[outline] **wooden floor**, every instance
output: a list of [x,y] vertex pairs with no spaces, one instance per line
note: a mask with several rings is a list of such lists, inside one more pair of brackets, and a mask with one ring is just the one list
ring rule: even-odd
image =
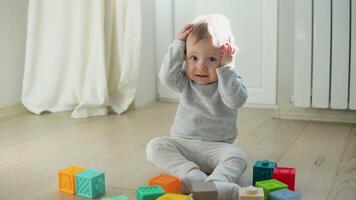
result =
[[[135,200],[135,187],[146,184],[148,179],[158,174],[158,170],[145,160],[145,147],[148,141],[154,137],[168,134],[176,109],[177,104],[169,103],[155,103],[143,109],[129,112],[122,115],[114,115],[78,120],[69,117],[69,113],[45,114],[38,116],[26,113],[0,119],[0,199],[9,199],[13,200],[26,199],[36,200],[81,199],[57,191],[57,170],[73,165],[105,171],[107,196],[126,194],[130,199]],[[240,184],[244,186],[251,184],[252,174],[252,166],[256,160],[263,159],[278,161],[279,165],[296,167],[297,171],[296,190],[300,192],[303,200],[323,200],[327,199],[350,200],[356,200],[356,126],[348,124],[315,122],[272,119],[273,110],[262,109],[242,108],[238,120],[240,133],[235,143],[249,155],[249,166],[247,171],[241,179]]]

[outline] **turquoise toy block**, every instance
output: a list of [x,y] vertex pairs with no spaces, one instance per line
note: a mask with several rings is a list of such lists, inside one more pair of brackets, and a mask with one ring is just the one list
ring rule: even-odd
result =
[[294,192],[288,189],[282,189],[280,190],[274,191],[270,193],[269,194],[269,199],[272,200],[300,200],[300,196],[298,192]]
[[154,200],[160,196],[164,195],[165,193],[165,191],[159,186],[144,186],[142,187],[138,187],[136,190],[136,192],[137,200]]
[[88,169],[80,173],[76,174],[75,178],[76,180],[76,192],[77,196],[79,196],[89,198],[95,198],[105,193],[105,176],[103,172]]
[[124,195],[118,195],[120,196],[112,197],[107,197],[100,199],[103,200],[128,200],[128,197]]
[[261,160],[256,162],[253,168],[253,184],[255,187],[255,183],[258,181],[272,179],[273,175],[274,168],[278,165],[276,164],[278,163],[266,160]]

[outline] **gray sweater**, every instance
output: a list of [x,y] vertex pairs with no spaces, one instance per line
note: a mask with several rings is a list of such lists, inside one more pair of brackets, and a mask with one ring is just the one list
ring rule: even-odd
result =
[[237,131],[236,122],[238,109],[246,102],[247,96],[247,91],[240,78],[232,65],[224,66],[217,68],[218,81],[205,85],[200,85],[189,79],[184,70],[185,62],[185,57],[184,53],[185,47],[185,42],[176,39],[171,45],[168,52],[163,61],[159,75],[160,79],[163,84],[176,91],[181,93],[181,97],[176,114],[174,122],[171,128],[171,135],[184,138],[193,139],[197,139],[209,141],[219,141],[232,143],[237,135]]

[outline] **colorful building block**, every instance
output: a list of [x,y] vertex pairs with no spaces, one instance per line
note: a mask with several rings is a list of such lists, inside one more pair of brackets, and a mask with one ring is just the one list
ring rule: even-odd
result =
[[273,179],[268,179],[270,180],[258,181],[256,183],[256,187],[260,187],[263,188],[264,194],[264,199],[267,200],[269,199],[269,193],[280,189],[287,189],[288,187],[289,186],[277,180]]
[[169,193],[167,193],[157,198],[157,200],[190,200],[190,197],[188,195],[184,195]]
[[256,162],[253,168],[253,184],[255,187],[255,183],[258,181],[272,179],[273,173],[274,168],[278,165],[276,164],[278,163],[266,160],[262,160]]
[[162,187],[166,193],[180,193],[180,181],[178,177],[171,176],[167,175],[159,175],[149,180],[149,184],[150,186],[154,185],[158,185]]
[[239,199],[237,200],[264,200],[264,193],[262,188],[261,188],[250,186],[246,187],[241,187],[239,190]]
[[100,199],[103,200],[128,200],[128,197],[124,195],[118,195],[120,196],[112,197],[107,197]]
[[282,189],[270,193],[269,195],[269,199],[272,200],[300,200],[300,196],[299,193],[291,191],[292,190],[286,189]]
[[274,179],[278,180],[288,185],[288,188],[293,191],[295,191],[295,178],[296,172],[295,168],[283,167],[276,167],[275,169],[274,167],[273,178]]
[[105,176],[103,172],[88,169],[84,171],[75,175],[76,181],[77,196],[79,196],[89,198],[95,198],[105,193]]
[[214,183],[204,182],[193,182],[192,185],[192,196],[194,200],[217,200],[218,198],[217,190],[215,185]]
[[136,192],[137,200],[157,200],[155,199],[165,194],[165,191],[159,186],[144,186],[142,187],[138,187],[136,190]]
[[75,174],[79,173],[85,170],[84,168],[79,167],[75,166],[71,166],[71,167],[66,168],[59,171],[58,174],[58,179],[59,191],[68,193],[74,195],[76,192],[76,190],[75,185],[76,187],[75,180]]

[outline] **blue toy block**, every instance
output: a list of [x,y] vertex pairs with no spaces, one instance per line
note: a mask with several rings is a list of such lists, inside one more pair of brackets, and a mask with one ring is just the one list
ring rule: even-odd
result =
[[288,189],[282,189],[280,190],[274,191],[270,193],[269,194],[269,199],[272,200],[300,200],[300,196],[298,192],[294,192]]
[[100,199],[103,200],[128,200],[128,197],[124,195],[118,195],[120,196],[112,197],[107,197]]
[[137,200],[154,200],[159,197],[165,194],[165,191],[159,186],[144,186],[142,187],[138,187],[136,190],[136,192]]
[[266,160],[262,160],[260,161],[256,161],[256,162],[253,168],[253,184],[255,187],[255,183],[258,181],[272,179],[273,175],[273,171],[277,164],[278,163]]
[[105,177],[103,172],[88,169],[80,173],[76,174],[75,179],[76,177],[76,192],[77,196],[79,196],[89,198],[95,198],[105,193]]

